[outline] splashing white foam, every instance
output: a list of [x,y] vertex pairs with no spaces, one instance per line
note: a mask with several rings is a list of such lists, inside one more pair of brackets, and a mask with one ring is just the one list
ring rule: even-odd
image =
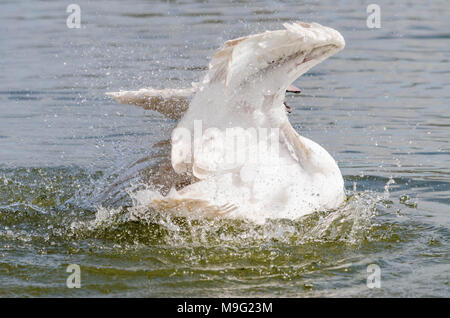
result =
[[[85,235],[89,235],[105,237],[105,233],[113,233],[109,237],[114,240],[127,235],[131,237],[132,242],[138,241],[153,245],[154,239],[161,244],[176,246],[208,246],[215,245],[239,246],[244,245],[257,246],[261,244],[281,244],[296,245],[314,242],[340,242],[346,244],[358,244],[368,237],[379,204],[383,202],[383,197],[373,192],[350,193],[346,202],[343,206],[336,210],[316,212],[296,219],[268,219],[260,223],[242,219],[235,219],[212,217],[208,217],[201,213],[193,213],[189,214],[175,209],[171,211],[167,209],[159,210],[148,204],[155,199],[162,196],[157,192],[148,189],[136,191],[132,194],[134,204],[128,208],[111,209],[102,207],[98,209],[94,220],[72,224],[72,231]],[[134,230],[137,225],[140,231]]]

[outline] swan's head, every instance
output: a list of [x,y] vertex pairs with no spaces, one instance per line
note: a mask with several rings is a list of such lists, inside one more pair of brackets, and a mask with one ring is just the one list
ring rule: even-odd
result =
[[285,30],[271,31],[227,41],[222,49],[215,54],[210,64],[210,70],[206,80],[211,83],[217,81],[223,82],[226,88],[233,90],[243,86],[256,85],[267,90],[285,91],[292,82],[312,67],[344,48],[345,42],[341,34],[335,30],[316,23],[310,23],[297,22],[290,24],[284,24]]

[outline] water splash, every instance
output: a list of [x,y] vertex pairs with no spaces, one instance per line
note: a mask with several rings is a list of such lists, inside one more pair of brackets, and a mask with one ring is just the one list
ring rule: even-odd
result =
[[358,244],[366,239],[373,224],[372,219],[376,214],[377,205],[383,198],[371,192],[355,193],[350,193],[345,203],[341,208],[331,211],[322,211],[313,213],[295,220],[281,219],[269,219],[261,224],[242,219],[229,219],[222,217],[199,217],[198,213],[191,216],[153,208],[149,205],[156,193],[148,189],[130,193],[134,203],[131,207],[111,208],[99,207],[93,220],[73,223],[71,228],[77,235],[88,236],[92,235],[112,239],[117,242],[127,243],[159,244],[174,246],[257,246],[261,244],[276,244],[299,245],[314,242],[339,242],[347,244]]

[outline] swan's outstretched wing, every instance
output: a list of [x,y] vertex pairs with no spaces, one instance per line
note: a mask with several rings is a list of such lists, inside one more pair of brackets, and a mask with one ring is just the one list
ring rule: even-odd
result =
[[184,89],[165,89],[159,90],[151,88],[146,88],[135,91],[123,91],[106,93],[107,96],[110,96],[122,104],[133,104],[141,107],[145,109],[157,111],[166,116],[173,119],[180,119],[187,109],[192,98],[197,90],[198,86],[194,82],[192,87]]
[[[197,91],[199,84],[194,82],[190,88],[180,89],[164,89],[160,90],[151,88],[146,88],[134,91],[107,92],[106,95],[111,97],[122,104],[133,104],[148,110],[154,110],[172,119],[178,120],[181,118],[188,108],[191,100]],[[287,88],[287,92],[299,94],[301,92],[300,89],[293,85],[291,85]]]
[[[287,89],[296,79],[315,65],[342,49],[345,44],[343,37],[336,30],[314,23],[310,24],[299,22],[291,24],[284,24],[285,30],[271,31],[227,41],[222,49],[213,56],[208,73],[176,129],[172,138],[172,164],[176,172],[191,170],[196,177],[203,179],[211,175],[226,172],[228,168],[223,157],[229,155],[230,149],[225,149],[222,145],[226,129],[236,127],[247,129],[272,128],[280,130],[280,144],[302,165],[306,165],[310,151],[301,141],[289,122],[283,104],[284,96]],[[201,133],[195,132],[195,123],[201,123]],[[182,138],[187,130],[193,138]],[[203,133],[210,128],[216,130],[208,134]],[[208,149],[203,152],[196,152],[197,148]],[[242,147],[236,151],[244,151]]]
[[[343,37],[335,30],[315,23],[311,24],[300,22],[290,24],[284,23],[285,30],[269,31],[232,40],[225,42],[224,47],[216,53],[210,63],[209,76],[205,79],[211,83],[222,80],[226,86],[236,86],[247,80],[252,76],[266,69],[281,68],[286,70],[278,74],[283,78],[276,78],[277,82],[287,83],[286,88],[291,84],[295,75],[294,80],[309,69],[343,48],[345,44]],[[281,66],[289,66],[288,69]]]

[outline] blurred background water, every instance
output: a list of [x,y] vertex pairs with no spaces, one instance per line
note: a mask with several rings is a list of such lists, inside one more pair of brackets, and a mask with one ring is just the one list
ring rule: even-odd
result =
[[[369,29],[366,24],[368,1],[110,1],[75,1],[81,7],[81,29],[71,29],[66,26],[68,1],[5,1],[0,2],[0,296],[258,296],[262,297],[343,296],[426,296],[449,297],[450,265],[449,249],[450,219],[450,45],[450,4],[446,1],[377,1],[381,9],[381,29]],[[130,210],[135,208],[129,200],[110,208],[99,208],[98,197],[130,163],[145,156],[158,156],[153,144],[168,138],[175,122],[156,113],[127,105],[119,105],[103,96],[105,92],[146,87],[185,87],[204,76],[210,56],[226,40],[253,33],[282,28],[282,23],[298,20],[315,22],[338,29],[346,40],[346,49],[314,68],[295,82],[303,94],[286,97],[293,110],[289,118],[299,133],[321,144],[338,162],[346,182],[348,201],[343,209],[333,213],[319,212],[298,221],[279,220],[260,225],[228,220],[193,220],[169,217],[158,211],[150,211],[144,220],[130,218]],[[82,276],[82,289],[67,289],[67,264],[80,264]],[[368,264],[377,264],[381,269],[381,288],[369,289],[366,285]],[[149,160],[150,175],[156,164]]]

